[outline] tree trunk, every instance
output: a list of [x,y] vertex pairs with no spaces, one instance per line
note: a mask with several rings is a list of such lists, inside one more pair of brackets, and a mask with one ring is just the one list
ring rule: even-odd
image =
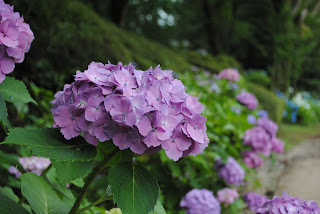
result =
[[214,52],[216,52],[215,48],[214,35],[213,28],[211,24],[212,16],[210,8],[208,1],[209,0],[202,0],[202,5],[204,13],[204,14],[206,18],[204,25],[205,29],[205,33],[207,34],[207,37],[209,45],[209,51],[214,54],[217,54]]
[[111,3],[110,14],[111,12],[111,18],[114,23],[121,27],[125,27],[125,20],[128,10],[129,4],[129,0],[112,0]]

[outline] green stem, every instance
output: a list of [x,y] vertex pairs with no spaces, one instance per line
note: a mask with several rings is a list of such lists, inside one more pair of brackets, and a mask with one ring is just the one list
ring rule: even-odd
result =
[[89,187],[96,177],[107,165],[112,158],[118,153],[119,149],[116,149],[107,156],[96,166],[94,168],[87,178],[84,185],[79,194],[72,208],[69,213],[69,214],[73,214],[77,213],[78,210],[89,188]]
[[104,197],[99,199],[91,204],[83,208],[78,210],[77,213],[80,213],[85,211],[98,204],[105,201],[109,200],[113,200],[113,197],[111,196],[107,196],[109,197]]

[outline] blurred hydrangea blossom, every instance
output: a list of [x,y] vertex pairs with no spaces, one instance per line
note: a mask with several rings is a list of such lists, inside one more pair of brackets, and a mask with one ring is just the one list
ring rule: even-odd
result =
[[260,118],[268,118],[268,112],[265,110],[259,110],[257,113],[257,114],[259,117]]
[[258,208],[262,207],[262,206],[268,199],[265,195],[261,195],[257,193],[252,192],[248,192],[250,193],[245,194],[243,198],[245,202],[249,208],[251,210],[255,212],[259,209]]
[[248,123],[253,125],[256,124],[256,117],[254,115],[250,114],[247,116],[247,119]]
[[264,162],[262,158],[255,152],[251,151],[246,151],[246,153],[245,151],[243,155],[244,157],[244,161],[247,166],[247,167],[252,168],[257,168],[261,166]]
[[236,107],[231,107],[231,110],[239,115],[240,113],[241,115],[241,109]]
[[[26,172],[32,172],[40,176],[44,170],[46,170],[51,163],[51,162],[48,158],[32,156],[30,157],[19,158],[19,162],[23,168]],[[10,167],[9,168],[9,172],[17,177],[18,177],[22,174],[21,173],[16,167],[12,166]]]
[[25,57],[25,53],[29,51],[31,43],[34,39],[34,35],[29,26],[20,15],[18,12],[14,12],[14,7],[9,5],[0,0],[0,83],[2,83],[7,75],[13,71],[15,67],[15,63],[22,63]]
[[238,102],[245,106],[250,110],[252,110],[256,109],[258,105],[258,101],[256,97],[252,94],[248,92],[244,91],[243,91],[237,95],[236,98]]
[[245,173],[244,169],[240,166],[234,158],[229,156],[227,159],[227,163],[223,163],[221,159],[219,158],[218,157],[215,161],[215,167],[218,171],[218,176],[223,179],[224,179],[227,184],[229,185],[240,186],[242,183],[244,179]]
[[56,92],[52,110],[54,121],[54,127],[58,127],[66,139],[70,139],[82,135],[90,144],[97,145],[98,141],[103,142],[110,139],[122,150],[128,148],[138,154],[163,148],[169,158],[176,161],[184,156],[200,154],[209,142],[206,132],[206,118],[200,115],[203,107],[196,97],[192,97],[185,92],[185,87],[181,81],[173,78],[171,70],[163,70],[159,67],[145,71],[137,70],[130,64],[124,67],[120,61],[117,65],[92,62],[84,72],[77,71],[74,83],[64,86],[64,91]]
[[236,189],[225,188],[220,190],[219,190],[217,194],[217,198],[220,202],[228,204],[232,204],[238,197],[239,199],[239,194]]
[[272,146],[270,142],[271,138],[270,136],[263,128],[259,127],[253,127],[253,128],[246,130],[243,140],[243,144],[246,145],[250,146],[254,152],[262,153],[263,155],[268,156],[270,155],[272,148]]
[[271,120],[267,118],[260,118],[257,120],[257,124],[260,128],[261,127],[269,133],[271,137],[274,137],[276,134],[278,130],[278,125],[274,122]]
[[226,79],[233,82],[238,82],[240,77],[240,75],[238,71],[236,69],[232,68],[228,68],[223,70],[218,74],[217,78],[220,79]]
[[220,204],[219,202],[214,196],[212,192],[206,189],[194,189],[189,192],[186,195],[180,203],[180,206],[185,209],[186,209],[186,214],[220,214],[221,210]]
[[269,214],[288,213],[296,213],[315,214],[319,214],[320,212],[320,208],[318,207],[316,202],[312,201],[305,201],[299,198],[296,198],[291,196],[284,192],[282,196],[280,197],[276,197],[276,196],[271,200],[266,201],[261,207],[257,209],[257,213],[264,214]]

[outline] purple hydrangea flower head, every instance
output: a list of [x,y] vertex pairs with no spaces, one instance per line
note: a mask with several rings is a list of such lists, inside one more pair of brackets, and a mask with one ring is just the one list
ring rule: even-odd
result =
[[212,192],[206,189],[194,189],[189,192],[186,195],[180,203],[180,206],[185,209],[186,209],[186,214],[220,214],[221,210],[220,204],[219,202],[214,196]]
[[21,176],[22,174],[16,167],[12,166],[11,165],[8,169],[9,173],[15,175],[17,177]]
[[243,91],[237,95],[236,98],[238,102],[245,106],[250,110],[252,110],[256,109],[258,105],[258,101],[256,97],[253,94]]
[[268,112],[265,110],[259,110],[257,113],[257,115],[261,118],[268,118]]
[[222,79],[226,79],[233,82],[238,82],[240,77],[240,75],[238,71],[236,69],[232,68],[228,68],[223,70],[218,74],[217,78]]
[[14,11],[12,6],[5,4],[3,0],[1,0],[0,3],[0,84],[5,78],[5,76],[13,71],[16,63],[21,63],[24,59],[25,53],[29,51],[31,43],[34,39],[34,36],[28,24],[24,23],[24,21],[20,14]]
[[250,114],[247,116],[247,119],[248,123],[253,125],[256,124],[256,117],[254,115]]
[[244,157],[244,162],[246,163],[247,167],[252,168],[256,168],[260,167],[264,163],[262,158],[255,152],[251,151],[246,151],[246,153],[245,151],[243,155]]
[[216,159],[215,163],[215,167],[218,171],[218,176],[223,179],[229,185],[240,186],[242,183],[244,179],[245,173],[244,169],[239,165],[235,159],[229,156],[227,160],[227,163],[224,164],[220,158]]
[[19,163],[21,164],[25,171],[29,171],[34,173],[40,176],[44,170],[48,168],[48,167],[51,163],[51,162],[48,158],[32,156],[30,157],[19,158]]
[[263,128],[264,129],[273,137],[275,136],[278,130],[278,125],[271,120],[267,118],[260,118],[257,120],[257,124],[258,126]]
[[206,118],[200,115],[203,107],[196,97],[192,97],[185,92],[185,87],[181,81],[173,78],[172,71],[162,70],[159,66],[155,69],[151,68],[146,71],[136,70],[133,65],[124,66],[120,61],[117,65],[92,62],[84,72],[76,71],[75,82],[65,85],[63,91],[57,92],[52,102],[53,106],[51,110],[54,118],[54,127],[58,128],[67,140],[80,135],[93,145],[111,139],[121,150],[128,148],[137,154],[164,149],[168,157],[176,161],[185,155],[195,155],[201,153],[209,142],[206,132]]
[[272,151],[277,153],[279,154],[283,153],[284,149],[284,145],[283,141],[282,141],[279,139],[275,137],[274,137],[271,139]]
[[299,198],[296,198],[291,196],[284,192],[282,196],[280,197],[276,197],[276,196],[271,200],[266,201],[261,207],[257,209],[257,213],[264,214],[269,214],[288,213],[293,213],[314,214],[319,214],[320,212],[320,208],[318,207],[316,202],[312,201],[305,201]]
[[243,144],[246,145],[250,146],[255,152],[261,152],[263,155],[268,156],[270,155],[272,147],[270,140],[270,136],[263,128],[259,127],[253,127],[253,128],[246,130],[243,140]]
[[239,194],[236,189],[225,188],[220,190],[219,190],[217,194],[217,198],[220,202],[228,204],[232,204],[233,203],[235,199],[239,198]]
[[265,195],[261,195],[257,193],[252,192],[248,192],[250,193],[245,194],[243,198],[245,202],[249,208],[251,210],[255,212],[267,201],[268,201],[268,199]]
[[[26,172],[32,172],[40,176],[45,169],[47,169],[51,162],[48,158],[32,156],[30,157],[19,158],[19,162],[23,168]],[[9,168],[9,173],[13,174],[17,177],[18,177],[22,174],[21,173],[16,167],[12,166],[10,167]]]

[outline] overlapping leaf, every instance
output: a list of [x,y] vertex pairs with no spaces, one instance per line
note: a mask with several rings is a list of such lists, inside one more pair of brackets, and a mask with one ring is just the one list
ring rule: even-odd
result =
[[155,204],[157,203],[157,199],[159,195],[159,187],[156,180],[147,170],[142,167],[133,164],[129,162],[122,162],[113,167],[110,172],[108,179],[111,186],[111,191],[113,194],[114,202],[118,204],[124,214],[147,214],[154,209]]
[[86,142],[83,138],[79,137],[71,140],[65,140],[59,131],[60,130],[47,128],[45,129],[34,129],[18,128],[14,128],[16,129],[11,129],[9,135],[4,142],[10,144],[24,145],[30,147],[34,154],[40,156],[47,157],[53,160],[66,161],[83,161],[92,160],[96,155],[96,151],[95,147]]
[[29,212],[20,205],[7,197],[1,193],[0,194],[0,213],[3,214],[18,214],[16,213],[23,214],[29,214]]
[[86,176],[92,169],[94,165],[94,161],[52,161],[53,165],[56,169],[56,173],[59,180],[62,184],[65,184],[70,182],[78,178],[82,178]]
[[43,177],[38,176],[33,173],[26,173],[20,177],[21,179],[21,190],[23,195],[25,196],[34,212],[37,214],[55,214],[68,213],[71,208],[71,206],[64,202],[58,197],[56,193],[47,182]]
[[35,100],[31,97],[24,83],[23,82],[12,77],[6,77],[6,78],[0,85],[0,92],[2,95],[4,100],[8,101],[9,102],[23,103],[27,103],[31,102],[35,104],[37,104]]

